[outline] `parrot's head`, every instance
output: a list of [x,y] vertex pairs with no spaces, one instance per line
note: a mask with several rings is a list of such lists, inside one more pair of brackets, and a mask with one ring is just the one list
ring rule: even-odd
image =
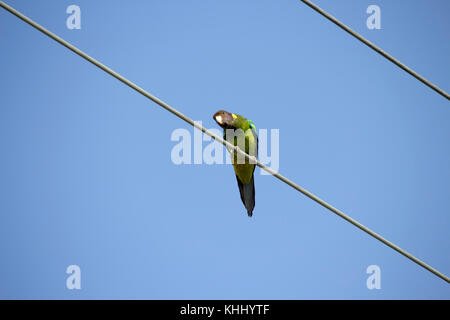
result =
[[236,116],[233,114],[223,110],[220,110],[216,112],[213,117],[217,124],[224,129],[228,129],[233,128],[233,123]]

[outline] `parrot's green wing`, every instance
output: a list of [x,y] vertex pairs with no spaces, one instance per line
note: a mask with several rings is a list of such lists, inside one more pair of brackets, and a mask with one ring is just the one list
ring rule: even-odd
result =
[[[253,211],[255,204],[255,197],[254,176],[255,164],[250,162],[248,159],[239,159],[241,161],[237,161],[238,157],[236,154],[232,153],[233,159],[232,159],[235,172],[240,193],[241,199],[247,210],[248,216],[252,216]],[[257,157],[258,151],[258,138],[256,132],[256,128],[250,120],[245,119],[246,123],[240,127],[244,130],[244,139],[238,137],[234,139],[233,144],[238,146],[242,151],[244,151],[251,156]]]
[[[255,204],[255,195],[254,176],[255,164],[236,164],[234,166],[238,185],[242,202],[243,202],[247,210],[248,216],[251,217],[253,213],[253,211]],[[254,152],[250,152],[251,155],[257,156],[258,142],[258,138],[255,131],[253,129],[247,131],[251,131],[252,137],[250,145],[250,149],[254,148]],[[248,180],[249,174],[251,177],[249,181]],[[246,185],[243,181],[248,181]]]

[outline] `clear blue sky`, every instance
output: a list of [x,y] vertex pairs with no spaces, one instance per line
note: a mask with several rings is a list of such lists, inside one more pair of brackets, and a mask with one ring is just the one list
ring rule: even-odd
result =
[[[19,298],[282,299],[332,299],[450,298],[450,285],[272,177],[256,174],[256,205],[253,218],[248,218],[242,205],[232,168],[225,165],[174,165],[170,160],[172,130],[191,127],[5,11],[0,9],[0,298]],[[450,105],[448,101],[332,24],[300,1],[94,1],[6,0],[12,6],[186,114],[210,128],[217,127],[211,116],[221,107],[252,119],[258,128],[280,129],[280,172],[449,276],[450,272],[450,201]],[[450,89],[450,5],[449,1],[315,0],[317,4],[449,93]],[[82,7],[82,30],[66,29],[66,7],[72,4]],[[372,3],[381,6],[382,30],[366,29],[366,8]],[[65,269],[72,264],[81,266],[82,290],[67,290]],[[373,263],[381,268],[381,290],[366,289],[366,268]]]

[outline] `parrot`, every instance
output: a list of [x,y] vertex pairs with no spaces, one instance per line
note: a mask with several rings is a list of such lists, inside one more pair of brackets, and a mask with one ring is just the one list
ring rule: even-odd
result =
[[[240,115],[228,112],[223,110],[219,110],[212,117],[223,130],[223,138],[233,145],[256,159],[258,152],[258,136],[253,122]],[[252,162],[237,153],[235,149],[227,148],[231,155],[231,158],[239,189],[241,199],[247,211],[248,216],[252,217],[255,204],[254,172],[256,165]]]

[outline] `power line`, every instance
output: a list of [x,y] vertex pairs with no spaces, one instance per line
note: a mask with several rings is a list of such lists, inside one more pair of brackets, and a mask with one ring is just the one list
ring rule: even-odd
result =
[[362,42],[366,45],[371,48],[402,69],[407,72],[420,81],[444,97],[448,100],[450,100],[450,95],[408,67],[384,51],[380,48],[369,41],[341,22],[331,15],[326,12],[316,5],[311,2],[307,0],[300,0],[310,7],[341,28]]
[[[0,0],[0,6],[38,30],[93,64],[99,68],[122,82],[128,86],[188,123],[208,135],[228,148],[235,149],[234,145],[224,140],[217,135],[211,132],[199,124],[164,102],[157,98],[127,79],[88,55],[74,46],[64,40],[8,5]],[[253,157],[239,149],[235,150],[250,161],[254,162],[258,166],[293,188],[316,202],[352,224],[367,233],[381,242],[395,250],[420,266],[431,272],[437,276],[450,283],[450,278],[441,273],[412,255],[363,225],[308,191],[287,178],[258,161]]]

